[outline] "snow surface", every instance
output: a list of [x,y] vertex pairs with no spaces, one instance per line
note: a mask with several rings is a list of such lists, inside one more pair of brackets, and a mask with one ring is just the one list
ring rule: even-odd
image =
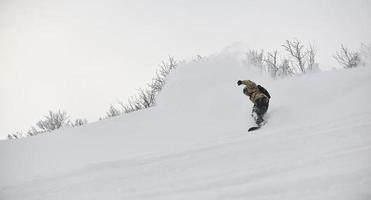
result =
[[[228,50],[196,62],[191,62],[181,65],[171,75],[166,86],[158,99],[158,106],[142,111],[76,128],[68,128],[51,133],[18,140],[0,141],[0,200],[30,199],[39,199],[47,200],[62,199],[188,199],[280,199],[284,200],[323,199],[371,200],[371,194],[371,67],[348,70],[329,71],[275,81],[260,76],[241,61],[241,54]],[[272,98],[267,116],[269,123],[259,131],[250,133],[246,131],[253,123],[250,114],[252,105],[236,84],[237,79],[251,79],[262,85],[270,91]]]

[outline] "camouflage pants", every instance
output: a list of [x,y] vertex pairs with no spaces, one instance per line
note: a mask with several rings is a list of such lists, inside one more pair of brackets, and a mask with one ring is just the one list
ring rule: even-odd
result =
[[262,98],[258,99],[257,99],[253,107],[252,114],[253,117],[255,121],[258,126],[262,125],[262,124],[264,121],[263,117],[266,112],[267,112],[269,105],[269,99],[265,97]]

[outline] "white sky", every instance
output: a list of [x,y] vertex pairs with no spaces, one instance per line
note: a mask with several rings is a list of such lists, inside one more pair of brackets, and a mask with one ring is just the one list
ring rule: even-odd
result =
[[237,41],[243,42],[254,48],[282,51],[281,45],[287,39],[297,38],[304,42],[314,42],[318,52],[317,60],[322,68],[330,68],[336,65],[331,57],[341,44],[357,49],[361,42],[371,43],[371,0],[365,0],[255,0],[225,0],[221,1],[213,0],[165,0],[149,1],[92,0],[88,1],[78,0],[0,0],[0,138],[4,138],[9,133],[26,130],[37,122],[49,110],[61,109],[67,111],[72,118],[83,117],[93,121],[104,115],[109,106],[136,93],[136,89],[143,86],[150,81],[159,63],[170,54],[179,59],[189,59],[198,54],[209,55]]

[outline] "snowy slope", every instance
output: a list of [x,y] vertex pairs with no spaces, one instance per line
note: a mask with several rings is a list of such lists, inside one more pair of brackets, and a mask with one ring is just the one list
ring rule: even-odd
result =
[[[240,53],[226,51],[197,62],[185,63],[172,73],[165,88],[160,96],[156,107],[113,119],[98,122],[82,127],[60,130],[53,133],[17,140],[0,142],[0,200],[27,199],[184,199],[257,199],[371,199],[371,94],[371,67],[364,68],[316,73],[288,79],[273,81],[260,76],[242,63]],[[269,122],[262,130],[248,134],[247,129],[253,124],[250,115],[252,105],[242,93],[242,87],[237,87],[236,83],[237,79],[251,79],[264,86],[270,91],[272,98],[268,114]]]

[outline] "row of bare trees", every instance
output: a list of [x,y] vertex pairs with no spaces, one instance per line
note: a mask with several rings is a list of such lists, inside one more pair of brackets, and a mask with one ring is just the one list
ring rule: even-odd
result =
[[[273,78],[282,78],[287,76],[291,76],[297,74],[304,74],[318,69],[318,63],[316,63],[316,50],[313,44],[306,46],[298,40],[287,40],[282,46],[287,56],[279,61],[278,51],[268,52],[261,51],[255,50],[250,50],[247,54],[247,59],[248,63],[254,66],[259,69],[261,73],[265,73],[269,74]],[[371,60],[371,46],[369,46],[362,44],[362,51],[364,56],[370,58],[362,58],[360,51],[353,51],[343,45],[342,44],[340,50],[335,53],[334,58],[342,67],[347,68],[352,68],[360,66],[365,64],[361,59],[367,59]]]
[[39,134],[48,132],[65,127],[72,127],[81,126],[88,123],[89,122],[85,119],[79,119],[71,120],[69,115],[66,112],[58,110],[59,111],[49,111],[48,115],[45,115],[43,120],[37,121],[36,126],[32,126],[26,133],[21,132],[17,132],[13,134],[8,134],[8,139],[17,139],[23,137],[38,135]]
[[254,50],[250,50],[247,54],[248,63],[251,64],[261,70],[262,73],[267,73],[274,78],[278,78],[293,75],[299,73],[306,73],[314,70],[317,65],[315,61],[316,53],[314,46],[311,43],[307,49],[299,40],[295,40],[291,41],[290,40],[286,40],[285,44],[281,45],[284,49],[288,56],[281,61],[279,61],[278,51],[268,52]]
[[361,57],[360,52],[356,51],[353,51],[343,45],[341,45],[341,47],[339,51],[338,50],[334,56],[335,60],[342,66],[345,68],[354,68],[360,65],[361,61]]
[[156,102],[156,98],[159,93],[165,85],[167,78],[171,71],[177,67],[178,63],[173,57],[169,56],[167,61],[162,61],[154,77],[150,83],[146,85],[146,87],[139,89],[137,95],[133,96],[128,99],[127,103],[119,102],[117,106],[111,105],[106,114],[106,118],[118,116],[123,114],[132,112],[140,110],[154,106]]
[[[100,119],[113,117],[151,107],[156,104],[156,98],[159,93],[163,88],[166,82],[167,77],[173,69],[175,69],[178,63],[173,57],[169,56],[168,60],[161,63],[155,75],[150,84],[147,84],[147,86],[138,90],[138,94],[129,98],[127,103],[119,102],[118,107],[111,105],[107,112],[105,117]],[[43,120],[37,121],[36,126],[32,126],[27,132],[17,132],[13,134],[8,134],[8,139],[16,139],[24,137],[37,135],[39,134],[48,132],[65,127],[71,127],[80,126],[88,123],[87,119],[79,119],[71,120],[69,116],[66,112],[58,110],[57,112],[49,111],[48,115],[45,115]]]

